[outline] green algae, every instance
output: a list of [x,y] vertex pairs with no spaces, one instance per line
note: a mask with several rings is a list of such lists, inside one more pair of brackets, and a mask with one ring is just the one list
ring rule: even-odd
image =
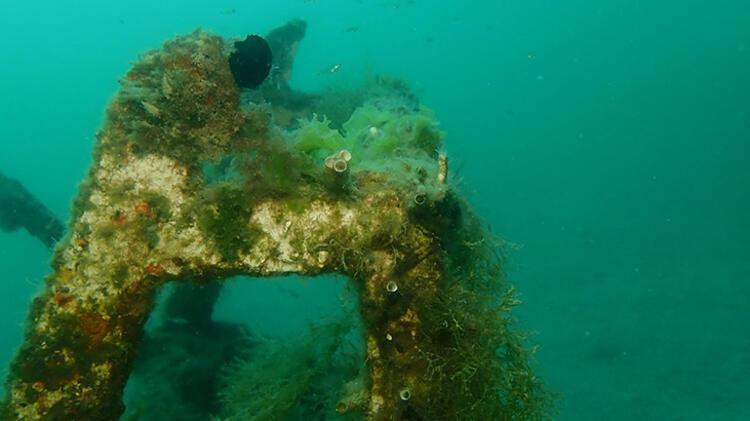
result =
[[354,309],[348,309],[333,318],[311,325],[305,333],[290,341],[266,340],[226,367],[222,372],[219,396],[223,406],[223,421],[283,419],[361,419],[365,407],[349,407],[345,418],[336,411],[337,405],[349,392],[343,387],[344,382],[360,377],[364,359],[364,349],[360,339],[361,332],[357,331],[351,320],[357,317]]
[[223,258],[229,260],[237,258],[240,253],[244,253],[252,246],[254,237],[254,230],[249,226],[236,221],[250,221],[251,207],[246,194],[243,190],[230,183],[218,183],[207,188],[202,194],[202,200],[198,205],[197,213],[199,226],[213,241],[217,250]]

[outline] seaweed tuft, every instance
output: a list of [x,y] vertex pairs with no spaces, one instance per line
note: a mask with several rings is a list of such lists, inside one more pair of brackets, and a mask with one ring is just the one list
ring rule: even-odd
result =
[[254,229],[249,226],[251,211],[251,205],[245,192],[240,188],[230,183],[221,182],[211,185],[205,189],[201,195],[202,199],[198,205],[198,225],[213,241],[217,251],[226,260],[236,259],[240,254],[248,251],[253,243]]

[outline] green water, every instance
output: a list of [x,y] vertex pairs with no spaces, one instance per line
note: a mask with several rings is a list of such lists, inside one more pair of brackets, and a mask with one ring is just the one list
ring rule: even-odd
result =
[[[375,74],[392,74],[408,81],[423,103],[434,110],[447,135],[446,148],[464,193],[494,230],[512,244],[507,270],[524,303],[516,314],[539,348],[536,360],[539,374],[559,395],[559,420],[750,420],[750,224],[747,217],[750,206],[750,3],[738,1],[482,1],[464,2],[413,0],[242,2],[66,2],[5,0],[0,6],[0,171],[21,182],[60,218],[68,219],[71,199],[90,162],[95,130],[101,125],[106,104],[137,54],[200,26],[228,37],[265,32],[297,16],[308,21],[308,34],[300,46],[291,83],[297,89],[312,91],[331,85],[349,85]],[[231,283],[214,317],[248,324],[255,332],[286,338],[305,328],[306,321],[337,309],[341,283],[289,280],[274,284]],[[21,339],[28,304],[48,270],[49,252],[26,232],[0,233],[0,366],[6,367]],[[342,64],[338,73],[326,72],[333,64]]]

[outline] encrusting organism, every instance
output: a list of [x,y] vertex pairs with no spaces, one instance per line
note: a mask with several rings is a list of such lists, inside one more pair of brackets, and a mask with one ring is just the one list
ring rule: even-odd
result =
[[343,173],[347,171],[348,167],[348,163],[352,157],[351,153],[347,149],[342,149],[336,153],[325,158],[325,164],[326,168],[330,169],[338,173]]

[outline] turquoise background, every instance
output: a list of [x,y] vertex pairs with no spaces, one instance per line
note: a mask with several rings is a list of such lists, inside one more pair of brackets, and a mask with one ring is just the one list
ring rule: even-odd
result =
[[[0,13],[0,171],[21,181],[60,217],[67,219],[72,197],[89,164],[94,136],[119,79],[139,54],[176,35],[202,27],[229,37],[266,32],[296,16],[308,20],[308,34],[299,49],[292,82],[297,89],[314,90],[333,84],[352,84],[374,74],[391,74],[405,79],[442,122],[453,174],[484,219],[511,244],[507,271],[525,303],[517,314],[539,348],[537,363],[540,375],[561,394],[559,419],[750,420],[750,222],[750,171],[750,3],[736,0],[480,1],[395,0],[239,1],[3,1]],[[284,337],[302,328],[308,320],[337,307],[343,281],[326,279],[233,282],[217,310],[217,317],[248,322],[259,333]],[[24,232],[0,233],[0,366],[3,373],[20,339],[28,304],[48,270],[49,251]],[[342,66],[338,73],[323,72],[335,63]]]

